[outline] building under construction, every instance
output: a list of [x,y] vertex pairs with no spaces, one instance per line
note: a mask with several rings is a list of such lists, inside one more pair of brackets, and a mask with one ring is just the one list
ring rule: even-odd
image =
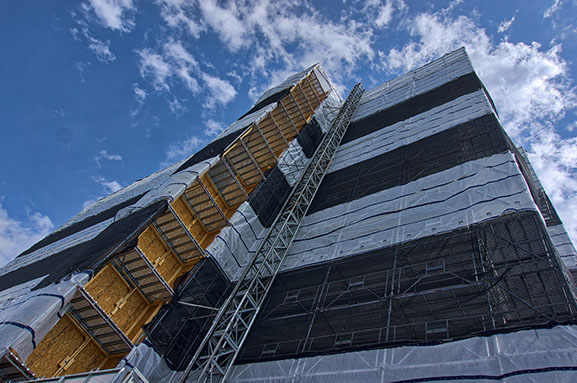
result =
[[495,105],[471,65],[463,48],[368,91],[358,83],[343,100],[319,64],[309,68],[264,93],[253,107],[198,153],[98,201],[0,269],[0,380],[7,382],[302,382],[419,382],[461,380],[521,382],[531,379],[570,383],[577,378],[577,289],[572,275],[577,276],[577,255],[559,217],[534,172],[523,149],[515,146],[502,128]]

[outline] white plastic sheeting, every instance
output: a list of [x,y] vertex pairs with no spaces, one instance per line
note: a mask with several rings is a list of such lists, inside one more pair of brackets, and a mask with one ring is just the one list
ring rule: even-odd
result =
[[483,90],[465,95],[445,104],[405,120],[383,128],[377,131],[342,145],[335,154],[328,172],[332,172],[352,165],[417,141],[475,119],[494,112]]
[[142,343],[132,349],[130,353],[119,363],[118,367],[121,368],[125,367],[136,368],[150,383],[163,383],[176,382],[176,378],[183,374],[181,373],[170,369],[154,349],[143,343]]
[[528,330],[485,337],[479,337],[432,346],[406,347],[343,353],[339,354],[297,359],[292,359],[235,366],[229,381],[238,383],[245,382],[261,382],[265,383],[298,382],[396,382],[413,379],[419,379],[423,382],[432,381],[461,381],[490,382],[501,381],[509,383],[526,382],[574,382],[577,375],[577,326],[560,326],[550,329]]
[[[12,348],[17,352],[21,359],[25,360],[36,346],[67,310],[72,299],[75,295],[79,285],[83,285],[90,279],[87,273],[79,273],[74,275],[68,280],[33,291],[28,290],[26,295],[18,295],[17,299],[7,299],[2,305],[0,312],[0,344],[3,349]],[[13,293],[19,289],[13,289]]]
[[[278,165],[285,178],[291,187],[298,181],[304,172],[306,166],[311,161],[305,155],[298,141],[294,139],[278,160]],[[317,110],[314,115],[323,133],[327,133],[343,102],[342,98],[337,93],[332,91]]]
[[344,101],[340,95],[336,91],[332,91],[322,103],[315,113],[315,117],[319,124],[323,133],[327,132],[331,126],[332,122],[336,117],[340,109],[344,103]]
[[291,187],[299,180],[310,161],[306,156],[297,140],[296,139],[291,142],[289,147],[285,150],[279,159],[277,165]]
[[248,202],[244,202],[237,210],[229,220],[230,226],[224,227],[209,246],[207,247],[206,252],[217,261],[222,269],[230,280],[237,280],[242,272],[243,267],[247,265],[258,247],[259,241],[264,235],[265,228],[261,224],[256,214]]
[[315,263],[360,253],[427,236],[445,232],[493,218],[509,211],[537,210],[511,152],[468,162],[450,169],[422,178],[408,184],[392,188],[313,213],[305,218],[282,266],[282,270],[292,269]]
[[548,232],[551,239],[554,245],[556,250],[563,261],[565,265],[569,270],[573,270],[577,269],[577,253],[574,246],[563,225],[558,225],[547,227]]
[[276,107],[277,103],[273,103],[268,105],[263,108],[256,111],[236,121],[228,127],[216,137],[214,141],[224,137],[227,135],[237,131],[242,130],[247,128],[254,123],[258,123],[259,122],[266,117],[266,115],[270,112]]
[[121,210],[116,215],[115,220],[121,219],[129,215],[135,211],[150,205],[161,200],[173,201],[183,194],[186,189],[195,181],[197,177],[203,174],[207,171],[219,160],[216,156],[193,165],[186,169],[172,175],[154,189],[151,190],[136,203]]
[[289,76],[280,84],[269,89],[261,95],[261,97],[256,101],[255,105],[269,97],[286,89],[291,88],[297,84],[313,70],[318,64],[316,64],[302,71]]
[[322,89],[325,93],[331,91],[329,90],[334,89],[334,87],[330,80],[326,74],[323,68],[319,65],[313,71]]
[[409,99],[415,96],[436,88],[459,77],[474,71],[464,48],[461,48],[442,57],[422,67],[418,68],[370,90],[365,92],[357,109],[351,121],[355,121]]
[[62,251],[90,240],[94,238],[114,222],[112,218],[94,225],[71,235],[48,245],[25,255],[23,255],[14,259],[0,269],[0,276],[20,268],[39,261]]
[[140,180],[105,197],[92,204],[76,215],[72,219],[56,230],[58,231],[71,225],[80,222],[89,217],[120,204],[134,197],[157,187],[169,177],[185,160],[181,161]]

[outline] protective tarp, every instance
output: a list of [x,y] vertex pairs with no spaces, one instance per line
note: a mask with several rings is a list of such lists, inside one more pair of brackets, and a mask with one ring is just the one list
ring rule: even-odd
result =
[[498,216],[508,211],[535,210],[536,208],[511,152],[469,162],[401,186],[392,188],[311,214],[305,218],[283,264],[283,270],[354,254],[363,251],[452,230]]
[[194,268],[181,285],[170,303],[162,307],[155,319],[144,328],[147,335],[147,340],[164,359],[169,367],[174,370],[184,370],[199,346],[212,322],[215,312],[212,308],[219,308],[228,297],[234,286],[226,277],[217,263],[211,258],[204,258],[196,264]]
[[[67,280],[33,291],[28,290],[27,294],[21,295],[22,289],[18,286],[3,294],[4,301],[0,310],[0,344],[3,349],[13,348],[24,361],[36,346],[66,311],[70,307],[70,302],[76,294],[79,285],[83,285],[90,279],[87,273],[79,273],[73,275]],[[27,283],[25,287],[30,287]]]
[[325,93],[329,92],[331,89],[335,89],[325,72],[323,68],[319,65],[313,71],[322,89]]
[[431,91],[418,95],[384,110],[379,111],[372,114],[359,120],[352,122],[350,130],[348,130],[343,138],[343,142],[345,143],[371,133],[381,128],[410,118],[418,114],[442,105],[459,97],[476,91],[482,89],[482,85],[475,73],[471,73],[458,78]]
[[491,156],[498,153],[506,153],[510,147],[505,134],[494,114],[489,114],[464,123],[452,128],[435,134],[415,142],[400,147],[333,172],[326,174],[308,211],[307,215],[388,189],[414,182],[421,178],[449,169],[470,161]]
[[547,227],[548,232],[556,250],[566,266],[569,270],[573,270],[577,269],[577,253],[574,246],[563,225],[561,223],[560,225],[550,226]]
[[420,94],[427,92],[460,77],[473,72],[473,68],[463,47],[423,66],[398,77],[390,81],[365,92],[357,109],[353,117],[353,122],[405,101]]
[[289,76],[283,82],[278,85],[271,88],[262,94],[255,104],[259,104],[259,103],[275,94],[291,88],[297,84],[311,72],[318,64],[314,64],[314,65],[302,71]]
[[337,116],[344,102],[342,98],[336,91],[332,91],[322,103],[319,109],[315,113],[315,117],[323,133],[327,132],[331,126],[332,122]]
[[170,369],[165,362],[152,347],[151,347],[144,342],[132,349],[130,353],[121,361],[118,367],[121,368],[136,368],[150,383],[169,383],[176,382],[176,380],[182,373]]
[[247,128],[254,123],[258,123],[270,112],[277,106],[277,103],[273,103],[242,118],[236,121],[224,130],[215,140],[215,141],[223,137],[238,131],[243,130]]
[[279,169],[282,173],[290,186],[293,187],[303,174],[306,167],[310,161],[306,156],[299,143],[298,140],[293,140],[288,148],[283,153],[279,159],[277,165]]
[[262,225],[267,228],[271,226],[279,212],[290,192],[291,188],[279,166],[275,166],[266,177],[259,185],[257,189],[251,193],[249,203],[258,217]]
[[297,138],[297,140],[307,158],[311,158],[316,150],[323,137],[323,132],[316,118],[313,118],[302,128]]
[[76,233],[48,245],[30,253],[21,256],[14,259],[0,269],[0,276],[1,276],[18,269],[47,258],[51,256],[73,247],[92,240],[113,223],[114,219],[110,218]]
[[574,382],[577,369],[577,326],[572,325],[502,334],[485,337],[479,337],[438,345],[414,347],[403,347],[343,353],[338,354],[251,364],[235,366],[230,378],[231,382],[331,382],[401,382],[464,381],[487,382],[503,381],[508,383],[519,382]]
[[209,246],[207,247],[206,252],[217,261],[222,269],[230,280],[237,280],[241,273],[243,268],[253,256],[259,244],[259,239],[263,238],[265,229],[261,224],[256,214],[248,202],[244,202],[229,220],[230,226],[224,227]]
[[114,219],[119,220],[129,215],[133,212],[148,206],[156,202],[163,200],[173,201],[183,194],[186,189],[191,186],[194,181],[202,174],[209,170],[218,160],[218,157],[213,157],[192,166],[179,172],[174,173],[155,188],[150,191],[136,203],[119,211]]
[[115,192],[101,199],[89,206],[81,212],[76,215],[70,220],[58,229],[58,231],[68,226],[81,221],[87,218],[119,204],[135,196],[140,195],[156,188],[164,182],[184,161],[183,160],[175,164],[174,164],[167,168],[157,172]]
[[372,133],[340,146],[335,155],[328,171],[329,173],[355,164],[395,149],[402,146],[407,145],[472,120],[492,113],[491,107],[483,91],[477,91],[461,97],[401,122],[385,127]]
[[95,269],[112,256],[134,246],[133,240],[139,236],[149,224],[165,211],[167,207],[167,201],[160,201],[137,211],[123,219],[113,222],[101,231],[97,235],[74,246],[65,248],[46,257],[39,259],[32,263],[27,264],[0,276],[0,291],[48,274],[34,289],[38,289],[59,281],[75,270],[82,270]]

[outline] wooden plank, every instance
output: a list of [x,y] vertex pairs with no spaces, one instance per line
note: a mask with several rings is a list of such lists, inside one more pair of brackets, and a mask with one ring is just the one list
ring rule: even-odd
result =
[[[66,313],[45,336],[26,360],[26,364],[36,376],[43,376],[50,377],[54,376],[58,373],[65,374],[88,371],[99,366],[107,358],[106,354],[90,336]],[[63,369],[61,365],[65,360],[69,360],[65,365],[67,369]],[[85,345],[86,339],[89,339],[89,343]]]
[[107,314],[109,314],[115,309],[117,302],[131,292],[131,288],[110,263],[99,272],[94,276],[95,277],[84,286],[86,290],[96,301]]

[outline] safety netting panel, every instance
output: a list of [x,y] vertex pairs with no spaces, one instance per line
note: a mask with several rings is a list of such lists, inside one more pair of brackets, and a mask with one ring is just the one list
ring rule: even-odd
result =
[[408,242],[364,254],[279,274],[267,301],[246,342],[240,358],[241,363],[340,352],[345,350],[420,344],[431,342],[445,342],[493,332],[575,320],[575,304],[557,258],[537,212],[530,211],[509,214],[455,231]]
[[144,328],[148,336],[147,341],[151,343],[159,354],[163,356],[168,365],[172,368],[178,370],[184,369],[196,351],[217,310],[223,303],[232,289],[232,285],[223,274],[218,265],[212,258],[204,258],[196,264],[186,280],[182,282],[182,287],[173,298],[171,304],[164,306],[156,317],[154,321]]

